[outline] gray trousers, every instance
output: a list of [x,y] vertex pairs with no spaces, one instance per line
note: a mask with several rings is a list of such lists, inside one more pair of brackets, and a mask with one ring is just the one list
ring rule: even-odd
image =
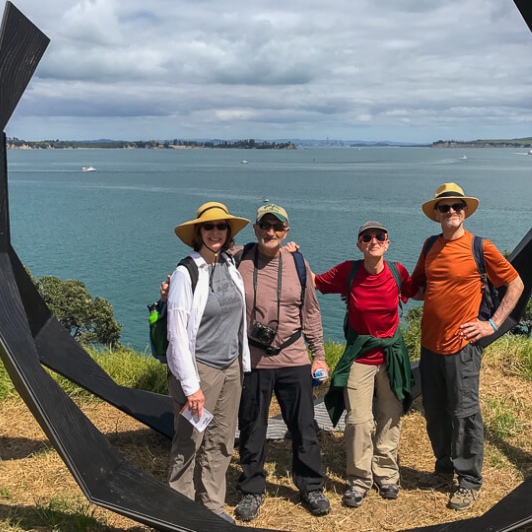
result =
[[200,363],[197,364],[201,381],[200,386],[205,398],[204,407],[215,416],[203,433],[198,431],[179,413],[187,401],[179,382],[171,373],[169,377],[169,390],[174,402],[174,422],[175,432],[171,449],[171,460],[168,483],[172,488],[191,499],[199,502],[218,515],[223,512],[226,492],[226,473],[230,463],[234,446],[238,409],[242,387],[242,373],[238,357],[227,369],[216,369]]
[[439,355],[422,347],[420,364],[421,386],[428,434],[436,460],[435,467],[436,471],[453,470],[458,475],[459,487],[478,490],[482,484],[482,470],[484,446],[484,433],[479,400],[479,383],[482,349],[474,344],[469,344],[459,352],[451,355]]

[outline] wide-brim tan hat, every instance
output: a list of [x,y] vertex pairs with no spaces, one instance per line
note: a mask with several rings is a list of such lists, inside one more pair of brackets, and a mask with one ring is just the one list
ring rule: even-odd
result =
[[175,227],[174,232],[181,241],[190,247],[194,247],[193,239],[196,225],[212,221],[225,220],[231,226],[231,236],[233,237],[247,225],[250,221],[244,218],[234,216],[229,213],[227,208],[224,204],[217,202],[209,202],[200,206],[197,211],[195,219],[185,222]]
[[447,199],[460,199],[467,205],[467,209],[465,211],[465,218],[469,217],[477,210],[480,201],[474,197],[469,197],[465,196],[463,189],[455,183],[450,182],[440,185],[436,190],[433,199],[423,204],[422,209],[426,216],[432,220],[438,222],[436,215],[435,207],[440,200]]

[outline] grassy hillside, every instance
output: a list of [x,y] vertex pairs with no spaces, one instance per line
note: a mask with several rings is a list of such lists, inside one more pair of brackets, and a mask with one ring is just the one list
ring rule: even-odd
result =
[[[423,492],[418,485],[433,469],[433,458],[425,430],[422,406],[418,399],[404,418],[400,445],[401,491],[398,501],[384,501],[372,490],[361,507],[355,510],[343,507],[340,500],[344,489],[345,454],[342,433],[320,433],[320,440],[327,478],[325,489],[332,503],[332,514],[323,518],[315,518],[300,506],[290,473],[291,441],[269,442],[266,467],[268,475],[267,497],[259,519],[248,526],[295,531],[392,531],[452,521],[483,514],[532,474],[532,390],[532,340],[507,335],[485,350],[481,380],[482,409],[486,432],[486,448],[484,470],[485,484],[477,505],[466,513],[457,513],[446,508],[451,486]],[[38,531],[115,531],[146,532],[148,528],[114,513],[89,504],[66,467],[18,396],[4,368],[0,365],[0,530],[7,532]],[[126,458],[165,482],[171,442],[124,414],[61,378],[54,376],[94,424]],[[153,359],[125,350],[111,353],[90,353],[119,384],[166,393],[166,368]],[[240,473],[236,449],[228,474],[227,510],[231,515],[238,500],[235,484]],[[326,351],[330,365],[334,366],[343,349],[337,344],[327,344]],[[277,414],[278,410],[274,402],[271,415]]]

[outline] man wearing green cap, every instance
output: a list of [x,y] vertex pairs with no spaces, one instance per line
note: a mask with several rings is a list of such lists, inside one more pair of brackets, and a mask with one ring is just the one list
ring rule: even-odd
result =
[[515,307],[523,290],[523,283],[518,273],[489,240],[483,239],[482,244],[487,276],[496,288],[506,286],[506,293],[492,317],[484,321],[478,318],[483,294],[483,284],[473,252],[474,235],[463,228],[464,220],[475,212],[480,200],[465,195],[463,189],[451,181],[438,187],[433,198],[422,205],[422,209],[427,217],[441,226],[441,234],[426,240],[411,279],[417,286],[424,287],[420,369],[423,400],[428,433],[435,457],[434,481],[451,481],[456,472],[459,486],[449,502],[450,509],[463,510],[470,508],[477,500],[482,481],[484,434],[479,402],[479,382],[482,350],[477,341],[496,332]]
[[[252,371],[245,374],[239,413],[240,442],[239,447],[242,473],[238,481],[238,489],[243,494],[235,512],[237,519],[251,521],[257,517],[266,490],[266,474],[264,470],[268,416],[272,395],[276,396],[292,439],[292,477],[300,493],[302,502],[312,514],[318,516],[327,514],[330,510],[329,502],[323,493],[324,478],[319,445],[315,428],[312,388],[312,372],[318,369],[328,371],[323,344],[323,336],[320,311],[308,264],[304,262],[308,282],[302,286],[293,254],[281,247],[290,229],[286,209],[270,203],[258,209],[254,226],[257,244],[248,249],[238,267],[244,281]],[[310,365],[306,344],[310,350],[313,361]]]

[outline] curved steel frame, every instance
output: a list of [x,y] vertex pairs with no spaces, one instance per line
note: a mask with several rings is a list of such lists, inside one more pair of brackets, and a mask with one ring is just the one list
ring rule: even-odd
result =
[[[181,495],[125,459],[108,441],[43,369],[45,365],[167,437],[173,436],[172,402],[169,397],[117,385],[72,338],[53,316],[38,293],[11,245],[9,221],[6,148],[5,135],[1,136],[0,151],[0,294],[0,357],[17,390],[76,480],[89,501],[152,527],[165,531],[234,530],[239,528],[219,518],[203,507]],[[11,2],[7,1],[0,31],[0,127],[3,131],[49,43],[49,39],[20,12]],[[469,532],[489,529],[495,531],[511,530],[532,520],[528,504],[532,493],[532,481],[530,478],[482,517],[418,530],[461,530],[467,526]],[[532,229],[510,257],[522,276],[528,275],[527,289],[511,319],[501,329],[508,330],[515,324],[530,295],[532,283],[532,269],[526,268],[524,257],[532,254]],[[514,0],[532,29],[532,9],[522,0]]]

